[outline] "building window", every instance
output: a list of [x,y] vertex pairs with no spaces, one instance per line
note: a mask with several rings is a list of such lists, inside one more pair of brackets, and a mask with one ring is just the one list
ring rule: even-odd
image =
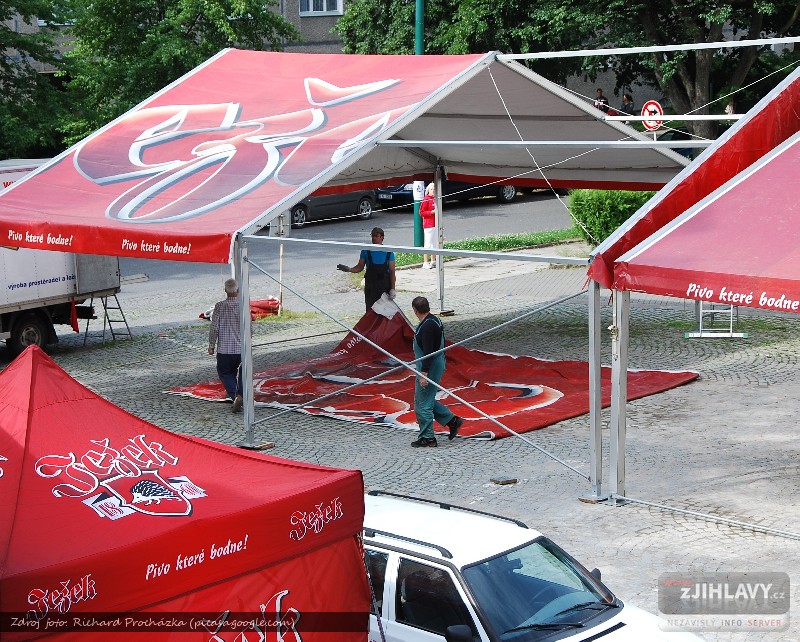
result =
[[343,0],[300,0],[300,16],[338,15],[343,15]]

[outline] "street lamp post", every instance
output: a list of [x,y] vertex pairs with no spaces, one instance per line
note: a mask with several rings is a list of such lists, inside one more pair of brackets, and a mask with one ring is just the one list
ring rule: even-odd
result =
[[[424,245],[423,238],[423,230],[421,218],[419,213],[420,205],[423,196],[424,188],[424,182],[415,181],[414,186],[414,243],[415,247],[421,247]],[[415,55],[423,55],[424,51],[424,0],[416,0],[415,7]]]
[[424,0],[416,0],[415,9],[415,55],[422,55],[424,51]]

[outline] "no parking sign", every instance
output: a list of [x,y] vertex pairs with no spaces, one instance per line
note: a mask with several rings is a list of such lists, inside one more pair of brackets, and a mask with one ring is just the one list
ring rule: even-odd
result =
[[652,131],[658,130],[662,125],[662,121],[651,117],[663,116],[664,112],[662,107],[656,100],[649,100],[642,106],[641,115],[646,119],[642,121],[645,128]]

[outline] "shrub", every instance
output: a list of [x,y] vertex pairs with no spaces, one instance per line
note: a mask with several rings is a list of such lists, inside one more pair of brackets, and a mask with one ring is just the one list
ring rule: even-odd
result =
[[576,189],[571,191],[569,203],[571,213],[581,234],[585,240],[594,246],[598,245],[631,216],[647,201],[653,196],[655,192],[595,190]]

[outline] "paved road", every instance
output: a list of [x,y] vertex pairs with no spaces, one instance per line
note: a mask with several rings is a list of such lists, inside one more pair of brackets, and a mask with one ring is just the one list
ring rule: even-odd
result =
[[[490,197],[459,203],[445,203],[445,239],[451,241],[492,235],[564,229],[572,226],[571,218],[563,200],[543,190],[532,194],[520,192],[514,203],[500,204]],[[369,242],[369,230],[376,225],[386,229],[386,243],[414,246],[413,210],[409,207],[377,210],[372,220],[364,221],[355,218],[309,224],[303,228],[291,232],[293,239],[330,240],[353,242]],[[150,280],[159,283],[161,288],[180,293],[185,285],[200,280],[214,283],[228,273],[228,267],[182,262],[121,259],[122,276],[147,274]],[[338,256],[334,250],[321,252],[320,247],[287,243],[285,247],[284,268],[286,277],[303,282],[331,272],[337,263],[350,259],[355,263],[356,251],[349,252],[347,256]],[[252,248],[251,257],[265,269],[277,274],[279,267],[278,246],[263,244]]]
[[[693,318],[692,307],[668,300],[634,297],[630,367],[697,370],[701,376],[697,382],[629,404],[628,493],[632,498],[680,509],[676,512],[638,503],[620,507],[578,501],[588,491],[587,481],[520,440],[476,441],[460,439],[420,453],[410,447],[411,433],[298,415],[286,415],[260,423],[255,439],[275,441],[272,454],[304,461],[362,470],[367,488],[379,488],[440,499],[512,516],[544,531],[590,567],[600,567],[606,582],[621,596],[649,611],[657,610],[657,579],[664,572],[733,571],[738,572],[787,571],[795,585],[800,581],[800,540],[697,518],[694,513],[705,513],[781,531],[800,531],[798,440],[800,317],[741,310],[742,323],[751,336],[746,340],[685,340]],[[122,300],[134,320],[135,339],[100,346],[98,333],[92,330],[86,349],[70,334],[51,351],[57,362],[81,382],[132,413],[171,430],[236,444],[244,439],[240,418],[223,405],[164,395],[162,390],[215,377],[213,361],[205,349],[207,326],[194,313],[221,294],[188,286],[180,297],[143,283],[126,288]],[[446,320],[449,337],[457,341],[498,325],[532,306],[579,290],[585,277],[581,269],[565,269],[497,275],[490,264],[472,266],[477,277],[460,286],[454,283],[447,294],[457,313]],[[585,301],[577,299],[473,342],[475,348],[540,357],[586,359]],[[326,353],[338,340],[335,325],[319,317],[257,324],[254,360],[257,369]],[[533,443],[584,472],[588,467],[587,417],[579,417],[529,434]],[[791,595],[794,619],[786,632],[707,632],[702,635],[712,642],[799,642],[800,593]],[[320,305],[338,310],[342,319],[355,323],[363,302],[358,291],[341,292],[315,283]],[[399,299],[404,309],[420,282],[411,276]],[[518,479],[517,484],[498,486],[490,481],[499,475]],[[604,361],[611,359],[607,335],[604,339]],[[611,323],[609,308],[604,308],[603,328]],[[269,417],[270,411],[259,408],[258,417]]]
[[[146,280],[123,283],[123,295],[127,312],[136,323],[152,317],[153,305],[160,306],[164,320],[182,318],[188,308],[200,314],[219,298],[223,281],[231,275],[229,265],[221,265],[135,259],[120,259],[123,279],[146,275]],[[326,302],[326,310],[339,314],[349,309],[357,309],[364,296],[356,290],[357,281],[335,271],[335,264],[342,262],[355,264],[358,251],[348,251],[344,257],[336,248],[286,243],[283,265],[283,279],[287,287],[282,293],[277,281],[251,269],[251,297],[255,299],[271,296],[281,297],[285,307],[293,311],[306,312],[315,310],[307,301],[326,294],[336,294]],[[521,194],[512,204],[500,204],[493,198],[474,199],[469,202],[446,204],[445,225],[446,239],[458,240],[503,233],[534,232],[572,227],[571,219],[562,200],[544,191],[531,194]],[[410,207],[377,212],[373,220],[348,219],[312,224],[291,233],[294,238],[363,242],[374,225],[385,227],[388,241],[413,246],[413,217]],[[276,278],[280,278],[279,244],[266,243],[253,246],[250,256],[258,266]],[[485,229],[488,221],[492,229]]]

